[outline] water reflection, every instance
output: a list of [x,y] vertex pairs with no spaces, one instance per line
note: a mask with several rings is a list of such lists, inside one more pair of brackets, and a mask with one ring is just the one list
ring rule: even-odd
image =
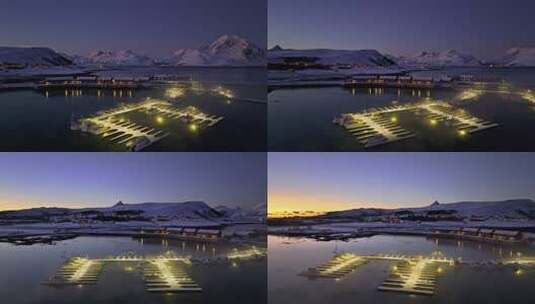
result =
[[[535,255],[535,248],[516,245],[512,246],[456,240],[405,236],[378,236],[344,242],[319,242],[314,240],[269,236],[269,303],[286,303],[292,299],[292,303],[316,304],[335,301],[340,304],[359,303],[461,303],[469,298],[471,303],[482,304],[492,302],[498,303],[504,301],[512,303],[520,303],[525,299],[533,297],[535,292],[531,287],[535,282],[535,272],[529,268],[488,264],[469,264],[478,262],[495,260],[501,258]],[[297,275],[309,268],[324,263],[340,252],[349,252],[359,255],[398,254],[410,256],[440,254],[446,257],[459,257],[465,264],[438,271],[437,286],[435,294],[431,297],[421,296],[412,296],[401,293],[386,293],[377,291],[377,287],[385,280],[396,264],[389,262],[372,262],[362,265],[352,273],[337,281],[332,280],[311,280]]]
[[[233,252],[235,248],[244,249],[251,248],[249,244],[238,244],[226,242],[194,242],[175,240],[164,240],[153,238],[142,238],[135,240],[129,238],[93,237],[80,237],[54,245],[16,246],[8,244],[0,244],[0,266],[3,270],[0,274],[0,294],[10,299],[12,304],[39,303],[51,304],[60,303],[113,303],[117,302],[161,304],[165,297],[171,302],[200,303],[234,303],[245,304],[266,301],[266,259],[239,260],[234,264],[239,265],[239,271],[234,271],[234,266],[229,262],[215,262],[220,258]],[[103,258],[111,256],[124,255],[125,252],[131,252],[125,256],[157,256],[162,255],[191,256],[194,264],[182,268],[204,291],[200,294],[181,293],[170,295],[147,292],[145,284],[138,274],[143,270],[134,263],[108,263],[100,275],[96,285],[89,285],[82,288],[52,288],[42,284],[55,273],[67,258],[77,256],[95,258]],[[239,294],[228,290],[236,290],[236,285],[244,289]]]

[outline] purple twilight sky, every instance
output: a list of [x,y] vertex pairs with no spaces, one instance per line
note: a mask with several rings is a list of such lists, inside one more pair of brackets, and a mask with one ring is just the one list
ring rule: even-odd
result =
[[189,200],[202,200],[212,206],[223,204],[230,206],[252,206],[266,202],[266,175],[267,157],[265,153],[85,153],[0,153],[0,210],[47,206],[74,207],[110,206],[120,200],[126,203],[155,202],[179,202]]
[[194,0],[99,0],[83,1],[61,0],[0,0],[0,46],[42,46],[51,47],[58,51],[84,55],[96,50],[103,49],[117,50],[130,49],[146,54],[163,56],[179,48],[200,46],[211,42],[224,34],[234,34],[250,40],[261,47],[266,47],[267,33],[266,15],[267,7],[266,0]]
[[269,173],[268,208],[270,212],[289,210],[294,211],[313,210],[317,211],[336,210],[364,207],[378,207],[389,208],[427,205],[436,200],[443,203],[472,200],[502,200],[518,198],[528,198],[535,199],[535,154],[531,153],[270,153],[268,159]]
[[294,48],[376,49],[382,52],[398,55],[411,55],[424,50],[439,51],[454,49],[472,54],[483,59],[488,59],[500,56],[509,48],[519,46],[528,46],[535,47],[535,25],[532,20],[535,9],[535,0],[449,0],[445,1],[415,0],[328,0],[269,0],[268,20],[269,28],[268,43],[270,47],[279,44],[283,47]]

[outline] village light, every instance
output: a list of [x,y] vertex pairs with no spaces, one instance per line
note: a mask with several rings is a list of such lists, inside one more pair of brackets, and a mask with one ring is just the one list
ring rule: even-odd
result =
[[185,94],[184,90],[180,88],[174,87],[175,88],[171,88],[167,89],[165,95],[170,98],[177,98],[182,96]]

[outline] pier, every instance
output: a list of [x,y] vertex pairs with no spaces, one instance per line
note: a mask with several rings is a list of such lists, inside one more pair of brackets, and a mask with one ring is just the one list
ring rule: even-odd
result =
[[378,287],[378,291],[387,291],[426,295],[433,295],[438,274],[442,272],[442,268],[438,266],[438,262],[431,259],[423,258],[418,258],[420,259],[402,261],[393,266],[388,278]]
[[142,265],[142,273],[146,286],[146,290],[150,292],[176,293],[181,292],[201,292],[202,288],[195,283],[183,269],[183,265],[191,265],[190,258],[171,255],[166,255],[154,257],[147,257],[132,255],[122,255],[119,256],[97,259],[78,257],[71,258],[59,269],[57,273],[44,284],[51,286],[62,286],[75,285],[80,286],[89,285],[93,285],[97,283],[102,269],[107,263],[138,263]]
[[140,111],[150,115],[158,115],[155,120],[163,122],[163,117],[171,119],[178,119],[187,124],[188,122],[190,131],[196,131],[202,128],[214,126],[221,121],[224,117],[211,116],[202,112],[193,106],[189,106],[184,108],[178,108],[168,101],[152,99],[148,98],[146,101],[139,103],[122,105],[105,111],[101,111],[90,117],[82,118],[76,121],[71,122],[71,130],[78,130],[98,135],[112,142],[124,145],[130,150],[135,151],[139,151],[159,141],[170,134],[159,129],[141,125],[123,118],[117,117],[131,112]]
[[87,76],[79,76],[75,77],[68,76],[64,77],[52,77],[46,78],[42,81],[35,84],[35,89],[79,89],[84,88],[107,89],[135,89],[141,87],[143,83],[149,81],[149,78],[143,77],[138,78],[130,77],[109,77]]
[[369,148],[415,137],[414,133],[399,126],[397,117],[390,115],[399,112],[408,111],[412,112],[418,116],[423,116],[432,126],[442,122],[447,126],[456,128],[460,136],[496,127],[499,125],[473,116],[464,110],[456,108],[448,103],[437,101],[424,101],[422,102],[388,106],[378,108],[374,108],[357,113],[345,113],[333,120],[334,123],[342,126],[355,137],[365,148]]
[[342,253],[344,254],[337,255],[332,259],[325,263],[315,268],[311,268],[301,274],[303,276],[311,278],[329,278],[340,279],[351,273],[363,264],[367,262],[365,258],[348,253]]
[[310,268],[299,275],[313,279],[318,278],[334,279],[338,280],[343,278],[353,272],[359,267],[371,261],[380,261],[380,260],[393,262],[396,264],[392,267],[388,277],[377,289],[380,291],[389,291],[425,295],[433,295],[437,276],[444,271],[443,266],[447,265],[452,266],[455,264],[455,260],[437,256],[424,257],[420,256],[389,255],[361,256],[350,253],[342,253],[336,255],[329,261],[315,268]]
[[428,77],[416,77],[399,75],[401,76],[354,76],[345,80],[343,86],[351,88],[358,87],[372,87],[389,88],[412,89],[451,89],[454,85],[453,79],[449,77],[434,78]]
[[177,267],[176,263],[171,263],[170,260],[164,259],[156,259],[152,260],[148,260],[145,264],[143,270],[143,275],[146,285],[147,291],[152,292],[201,292],[202,290],[183,270]]
[[235,248],[228,254],[227,255],[227,259],[230,260],[243,260],[259,258],[263,257],[267,254],[265,250],[258,249],[256,246],[252,246],[252,247],[248,249],[242,250],[241,251],[236,248]]
[[58,271],[46,284],[53,286],[72,285],[77,285],[81,286],[86,285],[92,285],[97,283],[99,274],[101,273],[103,262],[80,257],[74,257],[76,258],[69,259],[66,264],[61,267]]

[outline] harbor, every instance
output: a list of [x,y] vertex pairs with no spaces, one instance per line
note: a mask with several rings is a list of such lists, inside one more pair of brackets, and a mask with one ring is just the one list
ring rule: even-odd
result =
[[182,268],[184,264],[191,265],[189,257],[172,256],[145,257],[134,255],[118,255],[120,256],[93,259],[80,257],[74,257],[69,259],[60,269],[57,273],[46,282],[44,284],[51,286],[57,286],[74,285],[78,286],[93,285],[98,282],[99,275],[105,265],[109,263],[123,263],[136,264],[142,268],[142,273],[146,286],[148,292],[164,292],[168,293],[177,292],[201,292],[202,290],[187,274]]
[[[96,285],[99,281],[100,274],[107,265],[114,263],[118,263],[125,266],[126,271],[131,272],[135,269],[139,269],[138,273],[142,276],[147,291],[155,293],[181,293],[202,292],[203,290],[191,277],[185,269],[202,261],[203,265],[211,261],[204,259],[194,259],[190,256],[176,255],[173,251],[168,251],[162,254],[154,256],[147,256],[130,253],[100,258],[96,258],[82,257],[78,256],[69,258],[59,269],[56,273],[42,284],[53,287],[72,286],[82,287],[88,285]],[[263,259],[266,255],[266,251],[254,246],[243,249],[233,248],[225,257],[225,261],[229,263],[234,267],[237,267],[239,261],[256,260]],[[222,261],[218,257],[214,257],[210,260],[217,261]]]
[[503,267],[514,266],[513,271],[514,275],[520,275],[529,269],[535,267],[535,259],[533,256],[523,257],[506,258],[489,261],[467,262],[463,262],[460,258],[456,259],[448,258],[436,254],[429,256],[386,255],[382,254],[370,256],[363,256],[346,252],[336,254],[328,261],[321,265],[307,270],[298,275],[312,279],[316,279],[320,278],[340,280],[352,273],[365,264],[375,261],[387,261],[393,264],[389,269],[388,277],[377,287],[377,291],[396,292],[430,296],[434,295],[438,277],[441,274],[449,267],[461,266],[474,267],[481,267],[487,265],[495,265]]
[[[0,99],[2,104],[0,133],[7,138],[1,145],[5,151],[127,151],[140,149],[146,151],[265,151],[266,139],[266,107],[265,85],[260,79],[265,76],[261,69],[220,69],[173,67],[130,67],[126,68],[96,71],[78,76],[61,76],[69,79],[66,88],[56,79],[57,84],[52,85],[52,81],[60,76],[41,76],[15,82],[0,82]],[[107,121],[108,126],[121,132],[107,139],[89,132],[72,131],[70,126],[78,124],[80,119],[94,117],[97,113],[107,111],[121,106],[144,102],[147,98],[171,102],[180,113],[173,111],[146,113],[140,110],[121,114],[121,118],[135,124],[121,128],[117,125],[120,121]],[[48,78],[49,86],[36,87]],[[119,88],[119,80],[125,81],[128,87]],[[199,111],[215,119],[199,115]],[[106,83],[106,87],[98,86],[99,82]],[[123,138],[113,138],[123,133]],[[190,118],[183,114],[196,116]],[[213,120],[224,117],[217,122]],[[136,84],[133,88],[130,81]],[[112,86],[114,78],[117,82]]]
[[417,135],[413,132],[409,131],[400,126],[398,119],[395,114],[399,112],[408,111],[420,117],[431,126],[441,123],[449,127],[455,128],[460,136],[464,136],[468,134],[496,127],[499,125],[474,116],[464,110],[457,108],[446,102],[431,100],[425,100],[420,102],[394,105],[368,109],[357,113],[345,113],[334,119],[333,122],[342,126],[358,140],[365,148],[369,148],[407,139]]
[[175,119],[187,124],[189,128],[193,133],[201,129],[214,126],[221,121],[223,117],[209,115],[200,111],[196,107],[192,106],[179,108],[169,101],[147,98],[144,102],[120,105],[114,108],[98,112],[95,115],[78,119],[71,122],[71,130],[78,131],[87,132],[101,137],[112,142],[124,145],[131,151],[140,151],[149,146],[161,140],[170,134],[164,130],[141,125],[124,118],[118,118],[122,115],[138,111],[152,116],[158,122],[163,122],[164,119]]
[[[533,283],[535,267],[534,252],[532,247],[510,243],[495,243],[429,238],[405,235],[377,235],[371,237],[345,242],[334,240],[325,242],[297,237],[269,236],[270,257],[278,263],[270,266],[270,296],[277,301],[294,297],[299,293],[304,300],[320,303],[337,296],[340,303],[350,303],[356,301],[369,301],[411,303],[446,303],[474,290],[491,290],[473,300],[481,304],[488,298],[502,298],[514,291],[522,293],[521,298],[526,295],[522,287]],[[501,284],[490,289],[494,285],[490,281],[500,280]],[[286,288],[287,292],[281,293],[282,288]]]

